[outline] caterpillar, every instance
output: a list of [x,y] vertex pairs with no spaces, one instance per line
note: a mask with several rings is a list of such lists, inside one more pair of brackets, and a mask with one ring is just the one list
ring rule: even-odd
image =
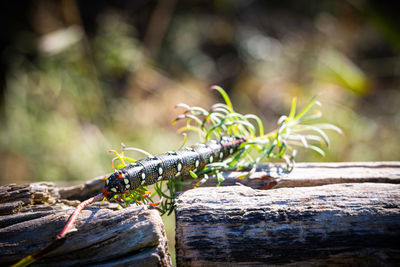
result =
[[170,151],[156,156],[148,157],[130,164],[112,173],[106,180],[103,190],[103,194],[107,199],[111,199],[114,195],[126,193],[127,191],[134,190],[140,186],[151,185],[160,181],[173,179],[180,176],[185,176],[191,171],[196,172],[201,170],[208,164],[215,162],[219,162],[235,154],[242,143],[246,142],[247,138],[235,136],[223,136],[216,140],[211,140],[205,143],[196,145],[175,151]]

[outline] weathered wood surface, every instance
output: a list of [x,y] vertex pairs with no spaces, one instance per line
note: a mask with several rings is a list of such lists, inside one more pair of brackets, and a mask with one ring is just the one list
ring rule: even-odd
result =
[[[242,179],[237,178],[247,172],[235,171],[222,173],[225,179],[221,185],[226,186],[241,184],[256,189],[265,189],[285,187],[312,186],[341,183],[374,182],[391,183],[400,184],[400,162],[342,162],[338,163],[297,163],[292,172],[288,172],[285,165],[281,164],[259,165],[249,177]],[[82,201],[96,194],[101,191],[104,185],[104,177],[98,177],[89,181],[82,185],[60,188],[59,193],[62,199],[74,199]],[[216,177],[211,176],[208,181],[199,187],[215,187],[217,183]],[[192,185],[183,185],[183,191],[191,189],[198,181],[188,177],[185,181],[192,181]]]
[[[106,203],[101,206],[97,203],[86,208],[79,216],[76,225],[78,231],[70,234],[63,245],[31,266],[75,266],[79,265],[92,266],[170,266],[171,262],[167,248],[167,241],[162,221],[157,211],[143,207],[133,207],[117,210],[115,205]],[[24,186],[10,185],[0,187],[0,265],[9,265],[32,253],[36,252],[41,248],[47,246],[62,229],[78,201],[61,200],[59,190],[52,183],[36,183]]]
[[[229,186],[237,184],[241,184],[256,189],[265,189],[287,187],[314,186],[330,184],[345,183],[374,182],[389,183],[400,184],[400,162],[342,162],[340,163],[297,163],[293,171],[289,172],[286,169],[286,165],[279,164],[259,165],[249,177],[240,180],[238,176],[243,176],[244,172],[227,172],[223,174],[225,180],[220,184],[223,186]],[[217,183],[216,177],[210,177],[208,181],[199,187],[215,187]],[[193,184],[184,186],[184,190],[191,189],[197,182],[190,178],[186,181],[193,181]]]
[[[288,176],[279,178],[288,180],[287,186],[300,186],[284,188],[282,183],[270,190],[255,190],[246,186],[204,187],[182,193],[177,199],[176,212],[176,232],[177,266],[211,266],[264,265],[274,264],[310,266],[342,265],[395,266],[400,262],[400,187],[398,183],[400,175],[400,163],[373,163],[321,164],[303,165],[300,171],[298,167]],[[293,177],[298,177],[301,181],[295,181]],[[321,186],[311,186],[325,184]]]
[[242,186],[211,188],[200,188],[183,193],[177,200],[176,213],[177,265],[182,266],[231,266],[242,264],[300,264],[308,265],[318,262],[325,264],[375,264],[394,265],[400,261],[400,185],[373,183],[349,184],[327,185],[318,187],[284,188],[266,191],[256,190]]

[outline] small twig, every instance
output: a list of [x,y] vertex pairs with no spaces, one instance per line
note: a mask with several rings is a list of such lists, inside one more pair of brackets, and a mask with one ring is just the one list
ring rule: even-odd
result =
[[101,193],[80,203],[75,209],[69,220],[62,231],[56,236],[56,240],[64,238],[67,234],[73,230],[74,230],[75,226],[75,222],[77,217],[82,210],[83,209],[87,206],[99,200],[104,198],[104,195]]
[[43,248],[39,251],[24,258],[11,267],[22,267],[27,266],[31,264],[62,245],[65,241],[66,235],[75,229],[75,222],[77,217],[82,210],[87,206],[105,197],[102,193],[101,193],[97,195],[84,201],[78,205],[75,209],[73,213],[70,217],[67,223],[63,229],[56,237],[51,244]]

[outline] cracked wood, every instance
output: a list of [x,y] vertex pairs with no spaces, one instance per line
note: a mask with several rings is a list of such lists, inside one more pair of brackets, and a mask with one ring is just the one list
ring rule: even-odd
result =
[[[162,220],[156,210],[133,206],[125,209],[117,210],[114,204],[106,203],[101,206],[97,203],[88,207],[80,214],[76,223],[77,231],[68,235],[64,244],[43,258],[36,262],[31,266],[47,266],[51,265],[68,266],[84,265],[89,266],[122,266],[126,265],[149,266],[170,266],[171,264],[167,247],[167,241]],[[62,229],[78,201],[60,199],[59,189],[51,183],[35,183],[28,185],[9,185],[0,187],[0,209],[2,213],[0,219],[0,264],[5,265],[12,264],[29,254],[33,253],[49,244]]]
[[243,186],[233,186],[214,188],[200,188],[183,193],[177,198],[176,217],[177,265],[182,266],[231,266],[259,264],[289,264],[305,266],[322,264],[355,265],[366,264],[390,266],[400,262],[400,185],[381,183],[354,183],[350,184],[333,184],[311,187],[282,188],[269,190],[256,190]]

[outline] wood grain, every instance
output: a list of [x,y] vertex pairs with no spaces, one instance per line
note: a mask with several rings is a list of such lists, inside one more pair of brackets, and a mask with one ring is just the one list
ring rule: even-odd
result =
[[[361,265],[376,265],[395,266],[400,261],[399,236],[400,226],[399,211],[400,162],[350,162],[346,163],[298,163],[292,172],[287,172],[284,165],[261,165],[246,179],[237,179],[245,172],[229,172],[224,174],[226,187],[215,188],[216,179],[212,176],[203,187],[183,193],[177,200],[177,262],[179,266],[244,266],[279,264],[292,266]],[[84,265],[94,266],[171,266],[163,224],[157,211],[143,207],[133,207],[117,210],[115,204],[106,203],[102,206],[95,204],[85,209],[77,222],[78,232],[72,233],[65,244],[34,265],[39,266],[57,265],[68,266]],[[28,185],[9,185],[0,187],[0,262],[4,265],[12,264],[24,256],[34,252],[47,245],[60,231],[76,205],[81,201],[98,193],[104,185],[103,177],[99,177],[79,186],[60,188],[51,183],[36,183]]]
[[[241,184],[256,189],[264,189],[288,187],[316,186],[329,184],[346,183],[375,182],[400,184],[400,162],[342,162],[340,163],[297,163],[293,171],[289,172],[286,169],[286,165],[278,164],[258,165],[254,172],[250,173],[249,177],[241,179],[237,177],[243,176],[246,172],[239,172],[235,171],[222,173],[225,179],[221,184],[223,186],[229,186],[237,184]],[[217,183],[216,177],[211,176],[206,183],[199,187],[215,187]],[[184,191],[192,189],[197,182],[189,178],[185,181],[192,181],[192,184],[184,186]]]
[[[60,247],[32,265],[33,266],[74,266],[78,265],[93,266],[124,266],[128,265],[143,266],[170,266],[171,262],[167,248],[167,241],[162,221],[157,211],[143,206],[139,207],[134,206],[118,210],[116,205],[107,203],[101,206],[97,203],[88,207],[79,215],[76,225],[77,231],[68,235],[64,244]],[[12,185],[0,187],[1,204],[3,213],[0,219],[0,264],[9,265],[49,244],[62,229],[78,201],[71,201],[59,199],[58,189],[52,183],[41,183],[22,186]]]
[[400,185],[380,183],[354,183],[352,184],[337,184],[309,187],[283,188],[268,190],[256,190],[243,186],[232,186],[215,188],[200,188],[185,192],[177,198],[176,213],[177,266],[225,266],[278,264],[307,266],[314,265],[368,265],[393,266],[400,262],[400,193]]

